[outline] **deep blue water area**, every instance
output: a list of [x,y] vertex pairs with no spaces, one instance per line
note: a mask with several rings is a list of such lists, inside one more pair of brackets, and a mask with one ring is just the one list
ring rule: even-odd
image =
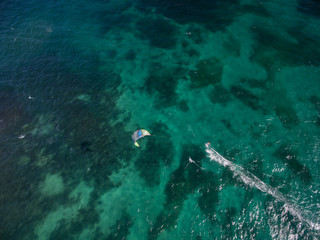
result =
[[[320,235],[320,33],[320,4],[318,0],[275,1],[262,2],[247,0],[210,1],[126,0],[98,0],[86,1],[37,0],[27,1],[14,0],[0,2],[0,239],[51,239],[131,239],[184,239],[318,239]],[[152,135],[138,140],[140,149],[133,144],[131,136],[136,129],[147,129]]]

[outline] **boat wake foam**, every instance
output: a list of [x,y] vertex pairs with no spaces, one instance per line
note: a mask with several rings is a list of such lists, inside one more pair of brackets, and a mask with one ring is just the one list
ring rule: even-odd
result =
[[294,216],[301,222],[305,223],[309,228],[316,231],[320,231],[320,224],[314,222],[307,217],[311,213],[306,213],[297,206],[291,202],[283,194],[273,187],[269,186],[254,175],[240,166],[228,160],[222,156],[213,148],[206,144],[206,151],[211,161],[214,161],[225,167],[228,167],[233,173],[235,177],[237,177],[244,183],[252,188],[255,188],[274,197],[277,200],[284,203],[284,208]]

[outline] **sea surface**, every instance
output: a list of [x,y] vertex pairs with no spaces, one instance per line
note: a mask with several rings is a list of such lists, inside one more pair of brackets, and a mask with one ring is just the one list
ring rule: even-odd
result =
[[[0,2],[0,240],[136,240],[277,239],[320,239],[320,4],[318,0],[266,1],[248,0],[118,0],[5,0]],[[153,135],[139,140],[140,148],[134,146],[131,136],[136,129],[147,129]]]

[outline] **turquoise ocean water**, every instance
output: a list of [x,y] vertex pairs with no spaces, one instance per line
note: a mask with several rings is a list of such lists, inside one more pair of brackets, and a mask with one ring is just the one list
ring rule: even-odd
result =
[[[319,0],[267,1],[241,0],[216,1],[166,0],[77,0],[34,0],[28,1],[12,0],[0,2],[0,239],[39,240],[75,239],[86,240],[221,239],[319,239],[320,235],[320,5]],[[140,149],[132,145],[131,134],[139,128],[148,129],[153,136],[140,139]],[[204,146],[210,140],[211,147]]]

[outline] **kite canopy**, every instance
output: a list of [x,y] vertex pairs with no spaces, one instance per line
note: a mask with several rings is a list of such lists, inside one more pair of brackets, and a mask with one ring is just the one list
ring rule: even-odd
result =
[[141,138],[146,136],[150,136],[152,134],[148,133],[150,132],[144,129],[141,129],[136,131],[132,134],[132,138],[134,142],[135,146],[140,147],[140,146],[137,142],[137,140]]

